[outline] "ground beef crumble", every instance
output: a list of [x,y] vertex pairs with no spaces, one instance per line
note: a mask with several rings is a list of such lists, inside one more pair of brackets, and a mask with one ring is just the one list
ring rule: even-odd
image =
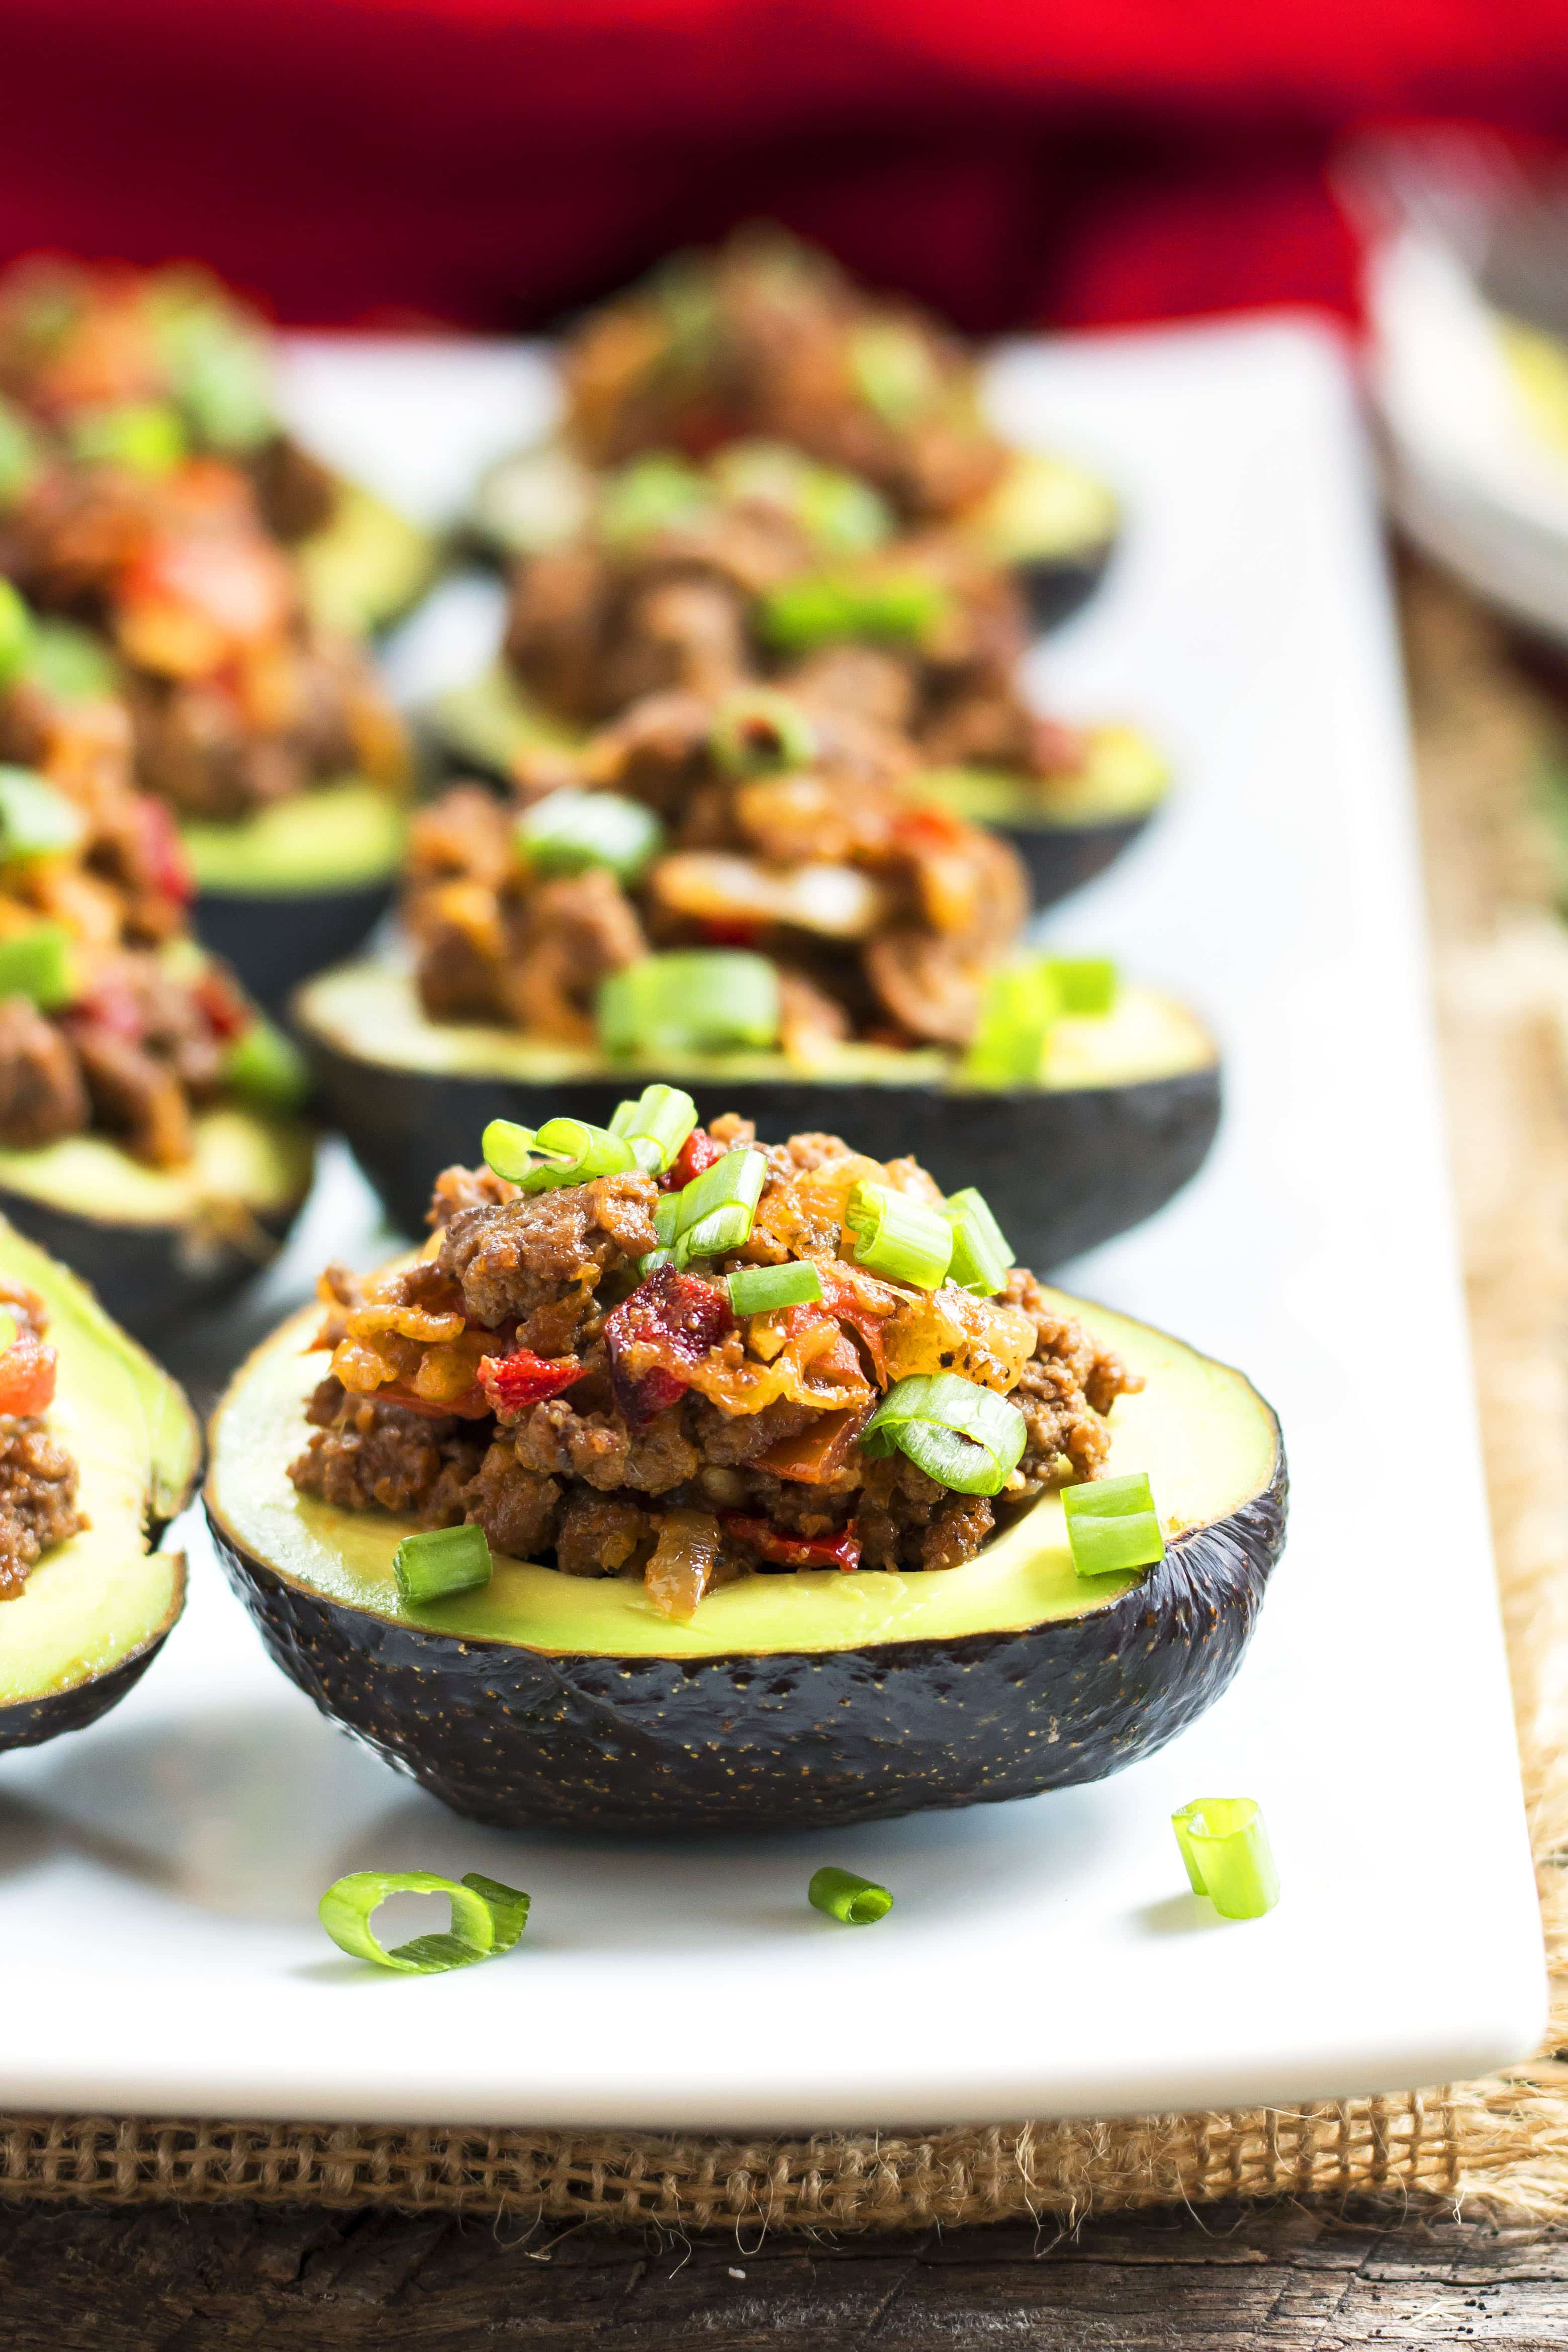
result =
[[[89,1522],[77,1507],[78,1471],[73,1456],[50,1433],[43,1413],[0,1414],[0,1601],[20,1596],[30,1570],[45,1553],[85,1528]],[[0,1308],[13,1321],[22,1342],[41,1340],[47,1329],[47,1314],[43,1301],[34,1293],[0,1276]],[[5,1357],[0,1354],[0,1378],[4,1373]]]
[[[436,1184],[432,1239],[420,1261],[363,1282],[334,1267],[320,1285],[327,1317],[316,1344],[335,1352],[307,1411],[315,1433],[289,1473],[298,1490],[344,1507],[403,1512],[426,1528],[477,1523],[497,1553],[547,1561],[571,1576],[614,1574],[647,1566],[670,1525],[714,1530],[709,1584],[747,1570],[818,1564],[799,1549],[852,1541],[863,1568],[933,1571],[960,1566],[1015,1509],[1049,1487],[1095,1476],[1109,1454],[1111,1406],[1143,1382],[1019,1267],[990,1303],[949,1289],[924,1294],[870,1276],[839,1258],[843,1202],[854,1180],[865,1176],[926,1201],[941,1197],[917,1161],[873,1162],[833,1135],[803,1134],[767,1149],[769,1167],[747,1252],[710,1270],[809,1255],[827,1275],[833,1304],[738,1324],[702,1275],[697,1319],[720,1333],[693,1356],[674,1354],[618,1332],[618,1307],[644,1313],[636,1260],[655,1246],[656,1180],[634,1172],[529,1195],[483,1171],[446,1170]],[[1024,1413],[1027,1446],[1009,1486],[995,1498],[950,1492],[901,1454],[872,1459],[855,1442],[894,1360],[922,1367],[949,1362],[955,1328],[986,1339],[960,1360]],[[518,1351],[570,1374],[563,1392],[497,1411],[477,1376],[482,1362]],[[794,1346],[805,1366],[832,1364],[831,1412],[784,1381],[767,1384]],[[706,1131],[727,1150],[754,1142],[750,1124],[730,1115]],[[649,1370],[673,1384],[642,1410]]]

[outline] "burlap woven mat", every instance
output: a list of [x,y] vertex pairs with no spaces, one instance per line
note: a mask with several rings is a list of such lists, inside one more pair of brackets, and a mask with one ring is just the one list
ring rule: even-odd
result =
[[832,2135],[781,2139],[0,2116],[0,2197],[30,2200],[302,2200],[707,2227],[888,2231],[1031,2214],[1066,2218],[1171,2200],[1379,2193],[1496,2204],[1544,2220],[1568,2216],[1568,940],[1554,914],[1562,857],[1541,800],[1563,729],[1553,702],[1513,668],[1492,625],[1428,573],[1410,572],[1405,594],[1441,1013],[1494,1517],[1543,1910],[1561,1995],[1546,2052],[1503,2077],[1451,2089],[1303,2108],[947,2130],[925,2136]]

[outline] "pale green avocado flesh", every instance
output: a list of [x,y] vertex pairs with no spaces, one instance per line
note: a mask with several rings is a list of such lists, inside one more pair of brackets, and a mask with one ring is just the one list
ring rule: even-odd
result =
[[[305,984],[293,1002],[300,1029],[342,1055],[368,1064],[440,1076],[489,1076],[543,1083],[603,1076],[609,1066],[597,1052],[496,1025],[433,1022],[423,1013],[411,974],[392,963],[368,960],[340,967]],[[1124,984],[1112,1013],[1101,1018],[1062,1018],[1051,1031],[1039,1083],[1044,1090],[1123,1086],[1214,1066],[1215,1043],[1189,1010],[1156,992]],[[956,1079],[953,1059],[940,1049],[904,1050],[853,1042],[834,1042],[805,1063],[773,1051],[684,1057],[677,1070],[663,1062],[617,1062],[631,1087],[650,1074],[716,1088],[727,1080],[800,1079],[855,1086],[939,1087]]]
[[971,823],[1024,829],[1071,828],[1133,822],[1149,814],[1163,800],[1171,781],[1166,756],[1137,729],[1108,724],[1089,731],[1084,766],[1074,775],[1034,782],[1009,772],[974,768],[935,769],[919,773],[905,788],[915,798],[936,802]]
[[[1138,1575],[1082,1580],[1071,1566],[1060,1498],[1046,1495],[968,1563],[943,1573],[810,1571],[750,1575],[706,1597],[690,1623],[671,1621],[650,1603],[639,1577],[580,1578],[497,1556],[489,1585],[428,1608],[412,1609],[397,1596],[392,1555],[415,1522],[382,1512],[351,1512],[298,1494],[286,1473],[310,1438],[303,1407],[325,1364],[309,1348],[320,1322],[314,1308],[292,1318],[242,1369],[213,1423],[208,1506],[235,1546],[308,1592],[396,1623],[567,1654],[684,1657],[822,1652],[1023,1628],[1093,1612],[1134,1587]],[[1278,1465],[1279,1433],[1271,1412],[1242,1375],[1158,1331],[1059,1293],[1046,1293],[1145,1377],[1145,1389],[1114,1402],[1108,1475],[1147,1471],[1166,1538],[1226,1517],[1265,1491]]]
[[185,820],[179,830],[198,888],[205,894],[287,897],[347,889],[390,880],[400,865],[406,832],[406,812],[392,790],[361,777],[349,777],[282,799],[233,824]]
[[0,1194],[9,1191],[51,1206],[80,1202],[83,1215],[110,1226],[195,1228],[208,1223],[220,1231],[236,1210],[259,1218],[288,1211],[301,1199],[308,1184],[313,1159],[314,1135],[304,1122],[227,1104],[201,1113],[194,1122],[193,1158],[172,1171],[150,1168],[132,1159],[114,1139],[99,1133],[78,1134],[33,1150],[0,1150]]
[[297,548],[307,609],[319,626],[350,635],[367,634],[385,626],[409,609],[430,583],[437,567],[437,551],[428,533],[389,504],[357,484],[340,481],[332,520]]
[[549,717],[524,692],[499,659],[485,672],[438,697],[428,708],[426,721],[444,749],[483,771],[507,776],[523,752],[543,749],[571,750],[582,738]]
[[999,564],[1072,559],[1106,546],[1116,535],[1120,515],[1114,492],[1095,475],[1068,460],[1042,452],[1020,452],[969,521],[989,560]]
[[57,1386],[47,1425],[79,1465],[78,1504],[90,1524],[34,1565],[20,1596],[0,1603],[0,1745],[5,1744],[4,1710],[72,1691],[104,1675],[160,1639],[179,1612],[184,1591],[184,1563],[179,1555],[149,1553],[146,1528],[183,1508],[199,1467],[200,1436],[180,1388],[104,1312],[89,1291],[65,1268],[0,1219],[0,1272],[42,1295],[50,1308],[48,1339],[58,1354]]

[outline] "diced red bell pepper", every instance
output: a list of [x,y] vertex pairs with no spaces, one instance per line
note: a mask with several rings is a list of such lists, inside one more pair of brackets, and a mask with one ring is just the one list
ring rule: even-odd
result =
[[687,1138],[668,1171],[658,1179],[659,1190],[664,1191],[679,1190],[724,1156],[726,1149],[698,1126]]
[[196,894],[193,874],[174,821],[165,803],[148,794],[139,796],[138,810],[143,854],[152,885],[163,895],[183,905],[189,904]]
[[714,947],[747,950],[753,948],[762,927],[756,922],[735,918],[716,918],[704,919],[700,926],[705,942]]
[[794,1569],[833,1568],[851,1572],[859,1568],[862,1543],[851,1526],[833,1538],[807,1538],[789,1535],[773,1527],[768,1520],[731,1511],[719,1515],[724,1531],[774,1564]]
[[[642,1422],[676,1403],[689,1384],[683,1373],[701,1360],[735,1324],[727,1296],[717,1286],[665,1265],[646,1278],[604,1321],[615,1399],[628,1421]],[[654,1354],[633,1372],[626,1366],[625,1355],[633,1346]]]
[[207,966],[197,978],[192,992],[216,1037],[226,1042],[235,1039],[252,1024],[255,1015],[235,985],[219,966]]
[[582,1377],[584,1367],[574,1356],[544,1360],[527,1348],[520,1348],[503,1357],[486,1357],[480,1360],[477,1378],[497,1412],[514,1416],[538,1403],[562,1393]]
[[47,1411],[54,1400],[57,1376],[57,1351],[44,1344],[35,1332],[26,1331],[0,1353],[0,1414],[20,1418],[37,1415]]

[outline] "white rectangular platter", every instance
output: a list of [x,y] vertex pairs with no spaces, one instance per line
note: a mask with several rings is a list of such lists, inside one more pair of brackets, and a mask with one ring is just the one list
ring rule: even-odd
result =
[[[1155,1222],[1070,1272],[1069,1282],[1245,1366],[1281,1411],[1294,1473],[1291,1535],[1253,1647],[1228,1696],[1172,1747],[1100,1786],[823,1836],[651,1846],[476,1829],[333,1732],[271,1667],[194,1528],[189,1615],[132,1699],[86,1735],[0,1762],[0,2106],[357,2120],[810,2128],[1298,2101],[1464,2078],[1528,2051],[1544,2017],[1543,1973],[1483,1507],[1431,1034],[1404,715],[1370,481],[1343,359],[1323,333],[1268,322],[1014,350],[998,365],[994,396],[1009,428],[1097,460],[1125,490],[1128,538],[1102,598],[1036,657],[1039,686],[1071,713],[1127,713],[1167,739],[1181,777],[1174,804],[1119,868],[1054,919],[1052,934],[1179,988],[1211,1017],[1228,1058],[1228,1109],[1218,1149],[1199,1181]],[[396,488],[402,430],[427,452],[408,498],[435,514],[544,396],[537,361],[519,352],[344,352],[318,340],[299,351],[294,394],[332,451]],[[332,1952],[313,1916],[334,1875],[366,1866],[486,1872],[530,1891],[534,1914],[518,1952],[500,1963],[429,1980],[378,1975]],[[1227,1926],[1186,1893],[1167,1815],[1203,1793],[1252,1793],[1266,1808],[1285,1889],[1271,1916]],[[301,1294],[329,1249],[372,1250],[364,1199],[339,1157],[270,1299]],[[898,1904],[874,1930],[846,1932],[805,1906],[807,1875],[829,1859],[887,1883]]]

